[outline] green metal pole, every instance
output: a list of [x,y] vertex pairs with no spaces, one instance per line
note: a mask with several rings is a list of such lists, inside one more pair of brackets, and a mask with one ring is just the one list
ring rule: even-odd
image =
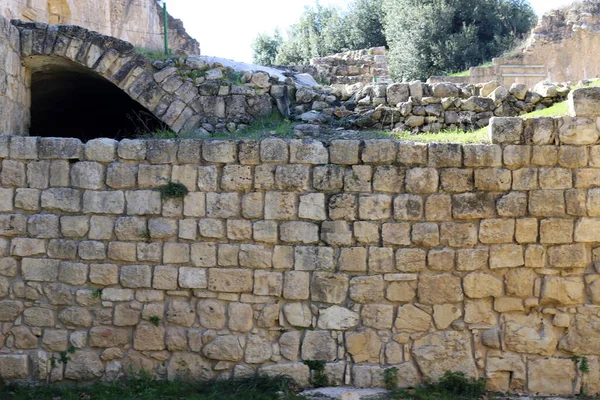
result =
[[168,36],[168,18],[166,1],[167,0],[163,1],[163,5],[164,33],[164,49],[165,55],[169,55]]

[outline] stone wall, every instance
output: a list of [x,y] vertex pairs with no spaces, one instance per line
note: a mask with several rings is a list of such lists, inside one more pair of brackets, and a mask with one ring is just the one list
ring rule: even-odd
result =
[[[463,82],[475,84],[493,80],[497,80],[507,88],[514,83],[521,83],[531,87],[540,81],[545,80],[553,82],[577,82],[584,79],[592,79],[600,76],[600,60],[596,50],[600,45],[600,2],[596,0],[586,0],[574,2],[565,7],[550,11],[542,17],[532,32],[524,49],[520,50],[517,56],[494,58],[491,66],[471,68],[469,76],[459,78]],[[439,80],[447,77],[434,77]]]
[[18,30],[5,19],[0,16],[0,53],[2,56],[0,62],[0,134],[8,134],[10,133],[20,135],[27,133],[29,125],[29,117],[30,97],[29,90],[30,80],[25,72],[25,68],[21,65],[20,48],[20,39]]
[[311,66],[316,66],[317,76],[331,84],[345,84],[366,83],[371,83],[375,80],[380,81],[388,81],[390,77],[387,65],[386,51],[384,47],[378,47],[374,48],[352,51],[330,55],[325,57],[318,57],[311,60]]
[[[122,140],[99,139],[83,144],[75,139],[0,136],[0,213],[0,375],[1,379],[48,381],[110,379],[142,368],[160,377],[190,379],[288,373],[306,387],[310,372],[305,360],[325,360],[325,371],[333,385],[382,386],[385,368],[397,367],[400,387],[412,386],[450,370],[488,377],[490,390],[563,394],[599,392],[600,260],[600,219],[600,133],[595,119],[564,117],[535,119],[493,118],[490,129],[494,145],[423,144],[383,140],[283,141]],[[170,182],[180,182],[191,191],[184,199],[162,199],[158,188]],[[591,372],[583,374],[575,368],[571,355],[587,356]],[[573,107],[575,113],[590,115],[590,107]]]
[[[52,24],[71,24],[79,26],[128,41],[139,47],[162,50],[164,41],[162,11],[156,0],[27,0],[4,0],[0,6],[0,15],[10,19],[15,18],[31,22],[44,22]],[[169,41],[171,50],[177,53],[194,54],[199,54],[200,50],[198,42],[186,33],[181,22],[169,16]]]
[[548,107],[558,102],[564,101],[570,91],[569,87],[543,83],[538,84],[531,90],[523,84],[513,84],[508,90],[495,80],[482,85],[459,85],[447,82],[432,84],[415,81],[408,83],[377,84],[344,86],[343,90],[334,88],[328,92],[321,93],[309,88],[300,88],[295,91],[295,112],[299,118],[307,122],[314,121],[328,121],[335,116],[338,123],[345,127],[420,132],[438,132],[442,130],[471,130],[486,127],[493,116],[517,116]]

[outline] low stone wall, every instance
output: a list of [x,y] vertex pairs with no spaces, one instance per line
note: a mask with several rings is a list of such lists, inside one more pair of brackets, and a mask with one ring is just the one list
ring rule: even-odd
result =
[[21,64],[20,51],[20,40],[18,30],[5,19],[0,16],[0,53],[2,56],[0,63],[0,134],[8,134],[10,133],[20,135],[27,133],[29,125],[29,114],[30,100],[29,89],[30,81],[26,77],[25,70]]
[[[285,373],[307,387],[311,372],[305,360],[323,360],[331,385],[382,386],[385,369],[396,367],[401,388],[415,385],[451,370],[489,378],[488,389],[499,391],[563,394],[600,392],[600,317],[599,224],[600,206],[600,133],[594,119],[565,117],[536,119],[494,118],[491,124],[492,145],[422,144],[385,140],[283,141],[122,140],[96,139],[84,144],[74,139],[0,136],[0,213],[0,377],[5,380],[49,381],[111,379],[143,368],[159,377],[191,379]],[[162,199],[157,187],[179,181],[191,191],[182,199]],[[591,371],[582,373],[569,357],[586,355]]]
[[306,121],[326,121],[334,115],[346,127],[351,127],[420,132],[437,132],[441,130],[470,130],[485,127],[493,116],[517,116],[548,107],[557,102],[565,101],[570,88],[542,82],[531,89],[524,85],[516,84],[507,89],[495,81],[480,85],[463,85],[446,82],[433,84],[415,81],[410,83],[374,84],[366,85],[358,84],[331,91],[331,95],[323,94],[309,88],[299,88],[295,93],[296,106],[294,109],[299,118]]
[[330,84],[342,84],[371,83],[375,80],[386,81],[390,79],[387,62],[385,47],[378,47],[374,48],[345,52],[323,57],[315,58],[311,60],[311,65],[316,67],[319,76]]

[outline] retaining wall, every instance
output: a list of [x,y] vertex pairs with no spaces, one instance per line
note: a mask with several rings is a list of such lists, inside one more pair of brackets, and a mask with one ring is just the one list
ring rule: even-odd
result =
[[[273,139],[253,141],[92,140],[84,145],[75,139],[0,136],[0,213],[0,377],[5,380],[48,381],[110,379],[142,368],[160,377],[194,379],[260,373],[290,375],[305,387],[311,374],[305,360],[325,360],[325,371],[333,385],[382,386],[385,368],[397,367],[400,387],[412,386],[450,370],[489,378],[489,390],[562,394],[600,392],[600,266],[600,217],[600,135],[595,119],[563,117],[534,119],[494,118],[490,127],[495,144],[470,145],[405,143],[386,140],[316,142]],[[182,182],[191,192],[182,199],[163,200],[157,188],[169,182]],[[573,355],[587,356],[591,372],[582,373],[569,358]]]
[[30,90],[29,92],[30,79],[25,72],[25,68],[21,65],[20,48],[20,39],[18,30],[7,20],[1,17],[0,19],[0,134],[8,134],[10,133],[20,135],[25,134],[28,130],[29,126]]

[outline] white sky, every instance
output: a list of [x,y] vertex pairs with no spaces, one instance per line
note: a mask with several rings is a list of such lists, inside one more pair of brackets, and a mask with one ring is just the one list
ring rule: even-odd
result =
[[[255,37],[262,32],[272,34],[275,28],[279,27],[284,35],[289,26],[297,21],[305,6],[313,6],[317,0],[167,0],[168,11],[177,18],[182,19],[187,32],[200,42],[201,51],[203,55],[215,56],[233,59],[237,61],[251,62],[252,55],[251,44]],[[552,9],[571,3],[573,0],[530,0],[537,13],[541,14]],[[319,0],[321,5],[334,5],[343,9],[351,0]]]

